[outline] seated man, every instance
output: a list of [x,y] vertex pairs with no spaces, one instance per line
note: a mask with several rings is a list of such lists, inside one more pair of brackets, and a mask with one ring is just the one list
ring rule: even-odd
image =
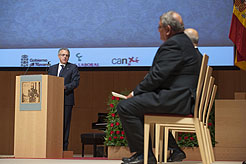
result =
[[198,32],[194,29],[192,28],[188,28],[184,30],[184,32],[191,40],[194,46],[197,51],[197,52],[200,56],[202,59],[202,55],[198,48],[198,44],[199,38]]
[[198,32],[194,29],[192,28],[188,28],[184,30],[184,32],[191,40],[197,52],[199,59],[200,60],[202,60],[202,56],[203,57],[201,53],[198,48],[198,44],[199,38]]
[[[124,159],[123,164],[143,164],[144,143],[144,114],[149,113],[181,114],[187,115],[193,113],[194,103],[194,99],[199,73],[200,60],[194,47],[190,39],[184,33],[184,25],[181,16],[177,13],[173,11],[166,12],[160,18],[158,29],[160,34],[160,39],[164,41],[158,50],[154,58],[153,63],[148,74],[146,76],[137,86],[132,93],[128,95],[126,100],[121,100],[117,107],[118,113],[124,129],[128,143],[131,152],[136,152],[132,157]],[[167,161],[181,161],[186,157],[183,151],[178,146],[172,135],[169,133],[169,148],[173,149],[173,153]],[[148,164],[157,164],[151,148],[149,150]]]

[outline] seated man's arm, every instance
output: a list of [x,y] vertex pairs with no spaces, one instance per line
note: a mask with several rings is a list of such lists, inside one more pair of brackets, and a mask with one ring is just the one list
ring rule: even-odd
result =
[[161,46],[158,51],[154,60],[154,62],[151,68],[149,73],[147,75],[134,90],[134,95],[142,94],[143,93],[150,92],[158,90],[162,86],[172,73],[178,70],[182,69],[182,62],[183,58],[182,56],[182,52],[178,45],[173,41],[169,41],[169,42],[164,44],[164,46]]

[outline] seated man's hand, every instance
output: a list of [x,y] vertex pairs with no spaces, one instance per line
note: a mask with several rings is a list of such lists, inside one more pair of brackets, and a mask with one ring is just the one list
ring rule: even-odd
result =
[[133,92],[131,92],[127,97],[126,95],[127,99],[133,97]]

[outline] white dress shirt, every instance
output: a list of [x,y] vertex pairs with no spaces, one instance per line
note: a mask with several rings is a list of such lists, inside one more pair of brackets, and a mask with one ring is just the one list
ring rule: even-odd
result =
[[65,66],[67,65],[59,63],[58,68],[57,76],[59,77],[59,74],[62,68],[61,64],[62,65],[63,65],[65,69]]

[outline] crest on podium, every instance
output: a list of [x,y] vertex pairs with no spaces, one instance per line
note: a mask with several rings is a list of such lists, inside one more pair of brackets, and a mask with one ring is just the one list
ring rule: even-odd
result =
[[42,98],[42,75],[23,75],[25,76],[20,76],[20,85],[19,83],[20,91],[20,97],[19,102],[20,106],[20,110],[41,110]]
[[22,89],[21,98],[21,103],[24,104],[36,103],[40,103],[40,81],[25,81],[27,82],[22,82],[21,87],[22,87],[21,91]]

